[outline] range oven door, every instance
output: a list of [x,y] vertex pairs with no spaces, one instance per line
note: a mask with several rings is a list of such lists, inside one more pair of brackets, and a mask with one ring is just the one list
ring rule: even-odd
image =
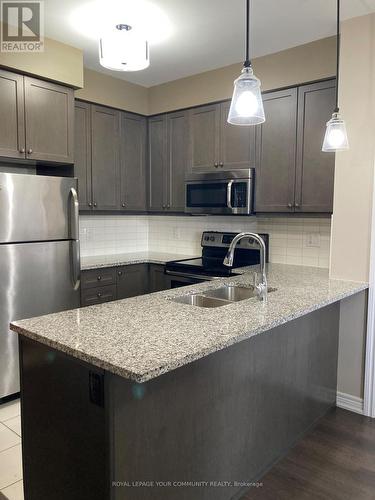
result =
[[186,276],[182,275],[183,273],[180,276],[178,273],[174,274],[173,272],[169,272],[167,271],[165,275],[168,289],[173,289],[191,285],[193,284],[197,284],[202,283],[207,280],[191,276]]
[[185,196],[185,212],[193,214],[208,214],[247,215],[253,213],[253,175],[251,170],[246,170],[246,174],[241,177],[235,172],[222,172],[219,174],[196,174],[186,181]]

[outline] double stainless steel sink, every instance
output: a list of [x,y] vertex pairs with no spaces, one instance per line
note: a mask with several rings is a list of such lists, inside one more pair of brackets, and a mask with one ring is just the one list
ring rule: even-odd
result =
[[[221,307],[236,302],[257,297],[256,291],[254,287],[247,287],[235,285],[226,285],[219,288],[200,293],[193,293],[174,299],[174,302],[208,308],[212,308]],[[274,291],[274,289],[268,289],[268,293]]]

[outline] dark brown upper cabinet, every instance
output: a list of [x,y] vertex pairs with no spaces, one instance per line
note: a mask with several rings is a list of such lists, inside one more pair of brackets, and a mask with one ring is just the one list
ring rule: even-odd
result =
[[0,125],[0,156],[9,158],[22,159],[28,159],[42,162],[68,164],[73,163],[74,139],[73,131],[74,123],[74,101],[73,90],[64,86],[28,77],[21,76],[7,71],[0,70],[0,114],[7,117]]
[[92,175],[92,201],[94,209],[101,210],[117,210],[120,204],[119,197],[120,157],[120,111],[101,106],[93,105],[91,107]]
[[327,82],[323,82],[300,87],[298,91],[298,109],[296,183],[295,206],[296,212],[332,213],[333,207],[335,154],[322,152],[322,146],[327,123],[335,106],[335,92],[336,88],[335,79]]
[[231,101],[220,104],[220,118],[221,122],[220,129],[220,156],[219,167],[229,170],[244,168],[254,167],[256,159],[256,127],[238,126],[229,124],[227,120],[231,103]]
[[335,155],[331,153],[325,153],[321,151],[326,124],[330,117],[335,104],[335,79],[287,90],[267,93],[263,96],[266,116],[266,122],[257,128],[256,207],[256,212],[313,213],[331,213],[333,209],[333,192]]
[[75,101],[75,152],[74,156],[75,160],[74,167],[74,174],[78,179],[78,191],[80,208],[84,210],[90,209],[92,206],[92,180],[91,157],[91,105],[87,103],[79,101]]
[[24,97],[23,76],[18,75],[4,70],[0,70],[0,115],[2,118],[0,121],[0,156],[3,157],[25,159],[25,136],[24,113]]
[[255,129],[252,127],[242,127],[230,125],[227,121],[230,105],[230,100],[222,103],[199,107],[190,110],[189,120],[190,124],[189,157],[189,163],[191,171],[213,171],[220,168],[230,170],[241,168],[248,168],[255,165]]
[[74,99],[73,90],[63,86],[38,80],[33,78],[24,77],[25,93],[25,118],[26,140],[26,158],[48,162],[73,163],[74,141],[73,127],[74,123]]
[[268,93],[263,96],[266,121],[257,128],[256,192],[256,212],[287,212],[293,210],[295,185],[296,153],[297,92],[297,88]]
[[121,127],[120,142],[121,146],[120,157],[120,209],[131,211],[146,211],[146,152],[147,144],[146,140],[147,130],[147,120],[143,117],[126,113],[121,113]]
[[149,118],[148,148],[149,160],[149,211],[164,211],[177,212],[184,211],[185,201],[185,176],[188,169],[188,113],[184,111],[157,116]]

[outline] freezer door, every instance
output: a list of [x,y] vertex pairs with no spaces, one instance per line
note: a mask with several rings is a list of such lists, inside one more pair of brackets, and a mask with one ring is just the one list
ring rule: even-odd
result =
[[0,398],[19,391],[18,344],[17,334],[9,330],[9,323],[14,320],[27,318],[79,307],[80,303],[79,296],[78,275],[74,257],[76,253],[73,241],[0,245]]
[[0,173],[0,243],[6,243],[53,240],[78,239],[71,235],[72,229],[70,220],[74,218],[75,202],[74,197],[77,187],[77,180],[73,178],[66,178],[4,173]]

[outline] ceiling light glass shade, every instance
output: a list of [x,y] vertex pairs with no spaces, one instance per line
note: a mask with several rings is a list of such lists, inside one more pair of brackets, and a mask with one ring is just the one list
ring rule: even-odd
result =
[[334,112],[331,119],[328,123],[327,121],[327,126],[324,140],[322,150],[324,152],[332,152],[348,150],[349,149],[349,145],[346,127],[345,121],[340,117],[339,113]]
[[143,38],[139,36],[131,30],[132,29],[117,29],[107,33],[100,38],[99,43],[99,52],[100,64],[107,69],[118,71],[138,71],[147,68],[150,64],[148,42]]
[[240,76],[234,83],[234,90],[230,109],[227,122],[234,125],[247,126],[256,125],[265,122],[265,116],[262,98],[260,89],[261,85],[260,80],[255,77],[252,67],[244,67]]

